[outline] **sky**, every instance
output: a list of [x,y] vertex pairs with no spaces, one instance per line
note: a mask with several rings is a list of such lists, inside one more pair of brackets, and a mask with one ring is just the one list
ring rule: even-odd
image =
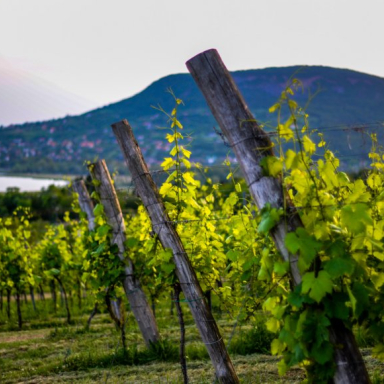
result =
[[[217,48],[229,70],[251,69],[302,64],[331,66],[352,69],[384,77],[383,20],[384,0],[212,0],[0,0],[0,86],[3,90],[0,99],[0,125],[5,123],[1,119],[7,110],[7,124],[19,120],[37,120],[67,114],[75,114],[129,97],[141,91],[154,81],[169,74],[187,72],[184,62],[206,49]],[[34,115],[28,115],[27,104],[38,99],[37,105],[33,105]],[[15,79],[12,86],[5,79]]]

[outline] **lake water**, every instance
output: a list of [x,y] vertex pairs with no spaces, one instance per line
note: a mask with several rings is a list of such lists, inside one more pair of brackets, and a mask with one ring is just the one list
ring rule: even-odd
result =
[[48,186],[53,184],[57,186],[64,186],[68,184],[68,181],[60,180],[48,179],[44,179],[28,177],[1,176],[0,177],[0,192],[4,192],[10,187],[16,187],[20,189],[20,191],[39,191],[43,188],[47,188]]

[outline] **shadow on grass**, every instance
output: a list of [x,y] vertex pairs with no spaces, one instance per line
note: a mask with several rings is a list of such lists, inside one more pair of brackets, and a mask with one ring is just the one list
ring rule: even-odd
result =
[[149,349],[139,350],[135,344],[126,349],[119,349],[111,353],[91,352],[79,354],[70,354],[64,359],[63,363],[55,368],[55,372],[88,370],[94,368],[107,368],[119,365],[140,365],[155,361],[174,362],[178,361],[178,348],[169,342],[165,340],[152,345]]
[[[94,368],[107,368],[119,365],[143,365],[154,361],[169,362],[175,362],[179,361],[179,347],[177,343],[172,343],[168,340],[164,340],[152,345],[149,349],[140,350],[136,345],[131,345],[125,350],[119,349],[114,352],[98,352],[88,351],[87,353],[69,354],[60,365],[55,368],[55,372],[88,370]],[[262,324],[258,324],[257,326],[233,339],[229,349],[231,353],[242,355],[257,353],[270,354],[270,344],[274,337],[272,333],[268,332]],[[192,343],[187,345],[186,350],[186,356],[189,361],[203,360],[207,360],[209,357],[205,346],[200,343]],[[83,329],[74,330],[68,329],[59,329],[51,332],[48,337],[52,339],[63,338],[68,338],[91,331],[86,331]]]

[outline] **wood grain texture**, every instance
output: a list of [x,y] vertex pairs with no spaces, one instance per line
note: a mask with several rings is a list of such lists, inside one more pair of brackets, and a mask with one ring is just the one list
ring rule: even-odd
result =
[[[253,199],[260,210],[268,203],[273,207],[289,209],[289,219],[282,220],[272,231],[272,236],[279,251],[284,259],[290,263],[292,279],[295,286],[301,283],[301,277],[297,264],[298,256],[290,254],[285,247],[284,240],[287,234],[302,226],[301,219],[289,201],[284,201],[283,187],[279,178],[264,176],[260,161],[267,156],[273,156],[271,141],[264,131],[260,128],[245,102],[235,83],[216,50],[212,49],[195,56],[186,63],[187,67],[206,100],[226,139],[232,148],[239,163]],[[336,347],[335,359],[336,367],[334,382],[338,384],[344,383],[369,383],[370,381],[365,365],[352,333],[342,322],[332,322],[330,333],[333,342]]]
[[131,259],[126,255],[124,243],[126,239],[125,232],[125,225],[123,216],[116,192],[106,164],[104,160],[101,160],[88,166],[92,179],[100,181],[95,187],[100,199],[101,204],[103,205],[108,224],[112,227],[113,238],[112,243],[117,245],[119,249],[119,258],[125,262],[125,277],[123,281],[123,286],[132,311],[138,324],[146,345],[150,347],[152,343],[157,343],[160,339],[159,333],[155,318],[148,302],[145,294],[142,289],[139,281],[134,274],[134,266]]
[[72,183],[72,187],[74,191],[78,194],[78,200],[81,210],[87,215],[88,223],[88,229],[92,232],[95,228],[95,217],[93,212],[94,206],[91,199],[85,184],[84,180],[77,180]]
[[126,161],[138,194],[147,210],[152,223],[153,230],[158,236],[164,248],[168,248],[172,250],[176,273],[202,339],[205,344],[215,370],[218,380],[222,383],[239,383],[238,379],[215,320],[205,300],[198,280],[178,234],[166,211],[156,185],[153,180],[127,119],[112,125],[113,130]]

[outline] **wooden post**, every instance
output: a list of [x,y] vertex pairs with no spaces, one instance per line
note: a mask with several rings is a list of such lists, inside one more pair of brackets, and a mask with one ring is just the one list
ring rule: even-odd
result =
[[[87,216],[88,222],[88,227],[89,231],[93,231],[95,228],[95,217],[93,212],[94,206],[85,184],[84,180],[77,180],[72,183],[72,187],[74,192],[78,194],[78,200],[80,208]],[[89,329],[93,318],[96,315],[98,303],[96,302],[87,322],[87,329]],[[79,294],[79,304],[81,299]],[[81,290],[81,285],[78,289]],[[79,283],[80,285],[80,280]]]
[[95,187],[100,199],[101,204],[103,205],[108,224],[112,227],[113,235],[112,243],[118,245],[119,251],[119,258],[126,263],[125,272],[126,276],[123,281],[123,286],[128,300],[145,342],[148,347],[158,342],[160,339],[159,333],[155,319],[146,297],[141,287],[140,283],[134,274],[134,267],[131,259],[125,256],[125,249],[124,242],[126,241],[125,232],[125,225],[122,212],[120,206],[114,186],[104,159],[88,166],[92,179],[100,181]]
[[11,290],[8,288],[6,288],[7,294],[7,315],[8,321],[11,317],[11,307],[10,309],[11,303],[10,305],[11,301]]
[[[85,184],[84,180],[78,180],[73,182],[72,187],[74,191],[78,194],[78,200],[81,210],[87,215],[88,223],[88,227],[89,231],[93,231],[95,229],[95,225],[94,206]],[[120,329],[121,320],[122,316],[120,311],[115,313],[111,308],[120,308],[120,302],[110,299],[107,287],[107,296],[106,300],[107,308],[110,314],[112,319]],[[97,305],[97,301],[87,322],[87,327],[90,328],[91,321],[97,312]],[[81,296],[80,292],[79,293],[79,303],[81,303]],[[80,291],[80,281],[79,282],[79,291]]]
[[180,363],[183,375],[184,384],[188,384],[189,380],[188,377],[186,360],[185,351],[185,328],[184,317],[182,309],[180,302],[180,293],[182,292],[180,284],[178,282],[174,284],[173,300],[175,304],[177,311],[180,330],[180,336],[179,355]]
[[91,199],[85,184],[84,180],[77,180],[72,183],[72,187],[74,191],[78,194],[78,201],[82,212],[86,213],[88,221],[88,225],[89,231],[93,231],[95,228],[95,217],[93,212],[94,206]]
[[30,294],[33,307],[35,313],[37,311],[36,306],[34,293],[34,289],[32,285],[29,286],[30,290]]
[[[188,69],[204,96],[226,139],[232,148],[239,163],[253,199],[260,210],[269,202],[273,208],[284,208],[284,200],[283,187],[280,180],[272,177],[264,176],[260,161],[266,156],[273,156],[271,141],[267,135],[259,126],[247,106],[242,96],[217,51],[212,49],[195,56],[186,63]],[[342,322],[331,320],[330,335],[335,347],[336,372],[333,381],[338,384],[371,383],[363,360],[352,333]],[[285,260],[290,263],[293,283],[297,286],[301,281],[301,276],[297,264],[298,259],[297,255],[290,255],[284,244],[284,240],[287,233],[292,232],[302,225],[301,219],[295,210],[291,210],[288,222],[282,221],[275,227],[272,233],[276,246]]]
[[217,378],[223,383],[238,383],[239,381],[214,318],[205,301],[204,296],[196,275],[188,258],[180,238],[168,216],[156,186],[145,162],[140,149],[127,119],[112,125],[113,130],[125,158],[137,191],[151,219],[153,230],[158,236],[164,248],[168,248],[172,250],[177,276],[203,341],[205,344],[215,369]]
[[21,308],[20,293],[19,288],[16,288],[16,302],[17,306],[18,324],[18,329],[21,330],[22,328],[22,317]]

